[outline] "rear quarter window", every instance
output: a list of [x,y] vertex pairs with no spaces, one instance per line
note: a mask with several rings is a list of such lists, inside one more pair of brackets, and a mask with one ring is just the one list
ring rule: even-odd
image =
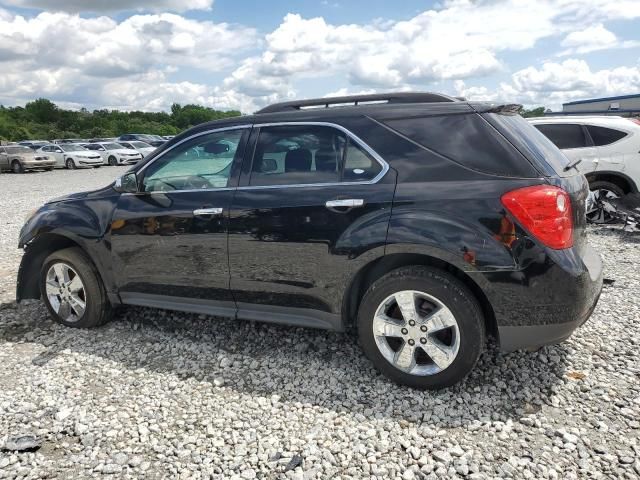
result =
[[502,135],[480,115],[474,114],[441,115],[424,117],[386,120],[383,122],[397,132],[417,143],[471,169],[482,172],[504,176],[521,177],[536,177],[537,173],[529,161]]
[[592,139],[595,146],[605,146],[614,143],[623,138],[627,135],[627,132],[622,131],[615,129],[592,125],[587,125],[586,127]]

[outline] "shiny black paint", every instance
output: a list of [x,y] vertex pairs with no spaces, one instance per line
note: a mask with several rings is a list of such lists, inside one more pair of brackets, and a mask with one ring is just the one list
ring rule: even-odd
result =
[[[574,324],[589,314],[600,291],[602,270],[586,242],[584,228],[585,178],[577,174],[560,179],[543,169],[527,178],[502,177],[473,170],[416,143],[400,137],[373,118],[384,112],[387,118],[409,114],[424,115],[428,106],[359,106],[356,114],[353,109],[260,115],[201,125],[171,140],[131,170],[139,173],[145,164],[189,136],[215,128],[282,121],[329,121],[346,127],[373,148],[392,168],[378,184],[245,189],[256,128],[250,135],[244,159],[233,166],[235,182],[229,190],[143,195],[120,195],[111,188],[75,195],[45,206],[22,228],[20,246],[28,245],[19,274],[17,299],[39,296],[33,285],[48,245],[58,245],[52,238],[63,238],[82,247],[95,262],[113,301],[216,314],[221,309],[239,317],[341,330],[349,319],[344,309],[348,299],[355,304],[370,280],[363,272],[378,272],[386,259],[410,258],[428,264],[432,261],[457,273],[486,303],[485,312],[512,343],[512,326]],[[515,223],[500,203],[500,196],[511,189],[542,183],[556,184],[571,193],[576,231],[574,248],[560,251],[548,250]],[[328,210],[323,203],[335,198],[363,198],[365,206],[341,213]],[[436,113],[468,114],[478,107],[462,103],[442,104],[430,107]],[[209,206],[225,208],[222,217],[197,219],[190,213],[195,209]]]

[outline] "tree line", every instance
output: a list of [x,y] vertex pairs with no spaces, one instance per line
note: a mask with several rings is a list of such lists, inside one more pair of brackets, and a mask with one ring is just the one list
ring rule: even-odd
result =
[[[174,135],[188,128],[208,121],[242,115],[239,111],[221,111],[198,105],[191,104],[187,105],[173,104],[170,112],[121,111],[104,109],[89,111],[87,109],[71,110],[62,109],[48,99],[41,98],[27,103],[24,107],[5,107],[0,104],[0,140],[16,141],[34,139],[79,138],[115,137],[125,133],[145,133],[161,135]],[[525,117],[544,115],[545,107],[539,107],[529,110],[521,109],[520,114]]]
[[174,135],[192,126],[208,121],[242,115],[239,111],[221,111],[198,105],[187,105],[173,104],[170,112],[123,111],[102,109],[90,111],[86,109],[68,110],[59,107],[48,99],[41,98],[27,103],[24,107],[7,107],[0,105],[0,139],[11,141],[35,139],[115,137],[125,133],[145,133],[161,135]]

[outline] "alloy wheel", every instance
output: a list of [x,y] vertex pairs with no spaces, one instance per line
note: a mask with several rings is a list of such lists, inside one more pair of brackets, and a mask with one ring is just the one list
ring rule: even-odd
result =
[[435,375],[451,365],[457,356],[460,345],[460,332],[455,316],[445,304],[436,298],[423,292],[412,290],[398,291],[389,296],[378,306],[373,321],[373,331],[376,344],[383,357],[394,366],[403,372],[419,376]]
[[86,293],[84,285],[81,278],[73,268],[67,264],[62,262],[58,262],[51,265],[46,275],[46,293],[48,301],[52,308],[61,319],[69,323],[77,322],[84,314],[86,307]]

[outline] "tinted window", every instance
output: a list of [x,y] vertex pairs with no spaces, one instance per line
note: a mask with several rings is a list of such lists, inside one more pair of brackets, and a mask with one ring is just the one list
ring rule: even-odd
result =
[[495,174],[511,176],[532,176],[536,174],[531,165],[516,149],[485,120],[477,114],[465,114],[463,115],[442,115],[407,119],[389,120],[385,123],[395,130],[414,141],[458,163],[475,170]]
[[144,191],[166,191],[222,188],[227,187],[231,174],[231,167],[234,159],[242,154],[240,148],[245,130],[239,129],[213,133],[197,137],[181,144],[166,153],[145,170],[143,185]]
[[604,127],[598,126],[589,125],[586,127],[593,141],[595,146],[603,146],[611,144],[625,137],[627,133],[622,131]]
[[536,124],[535,127],[555,144],[558,148],[563,149],[582,148],[590,146],[584,134],[584,131],[581,125],[575,124]]
[[569,163],[568,159],[550,140],[531,124],[519,115],[494,113],[484,114],[485,118],[513,143],[516,147],[521,152],[535,164],[541,167],[542,171],[550,175],[555,173],[561,176],[571,175],[575,173],[565,173],[564,169]]
[[366,151],[340,131],[331,127],[304,125],[302,126],[285,126],[265,127],[261,129],[253,160],[250,185],[254,186],[335,183],[341,180],[351,182],[368,181],[376,177],[382,169],[381,165]]

